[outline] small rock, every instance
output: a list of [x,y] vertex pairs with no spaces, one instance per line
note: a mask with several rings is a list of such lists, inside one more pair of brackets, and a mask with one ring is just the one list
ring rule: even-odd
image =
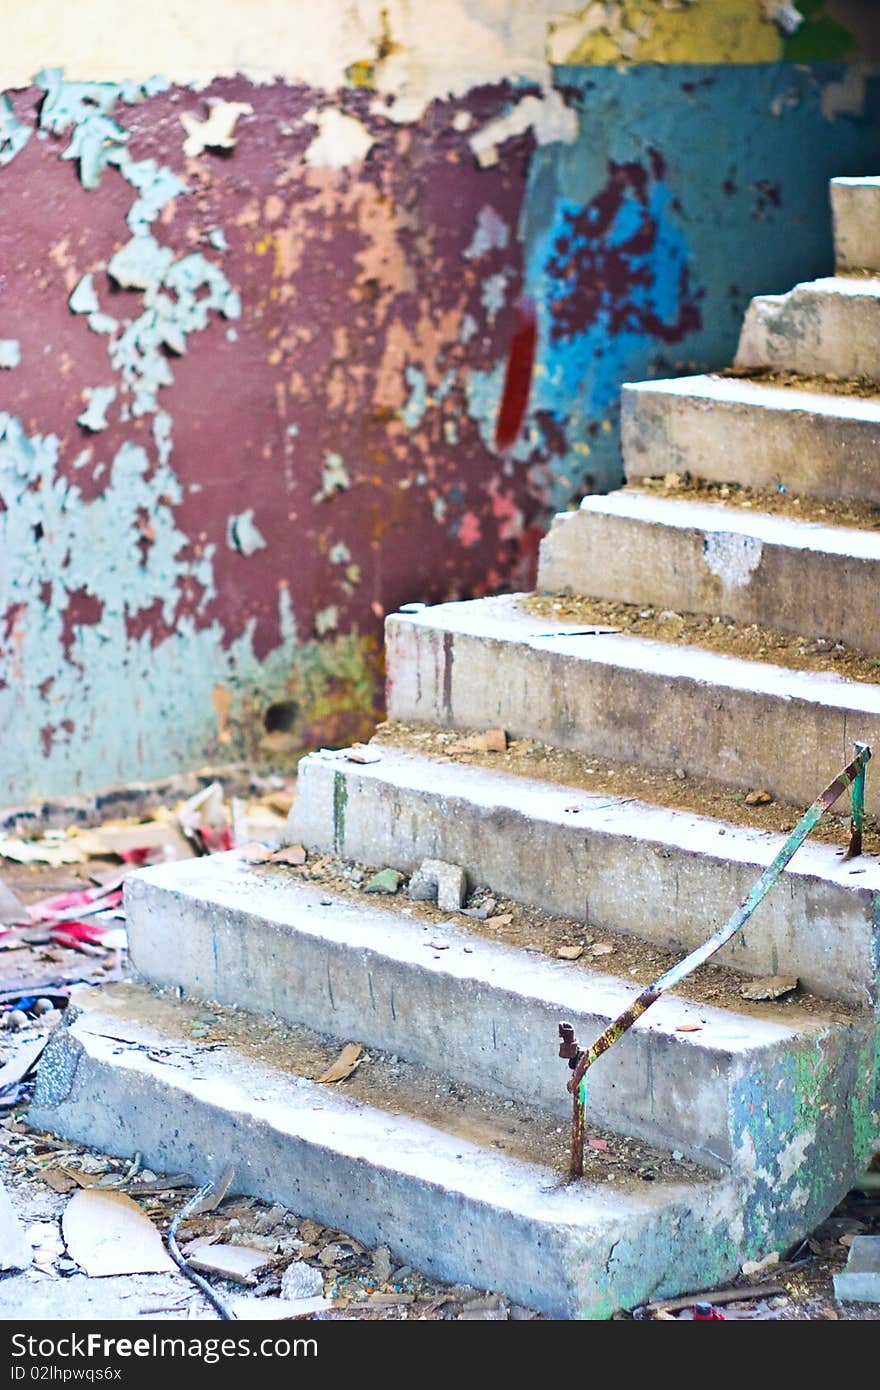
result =
[[742,986],[740,992],[744,999],[752,1001],[773,1000],[792,992],[798,988],[799,981],[797,977],[787,977],[776,975],[755,981],[751,984]]
[[299,1261],[294,1261],[285,1268],[281,1282],[281,1297],[286,1300],[314,1297],[323,1294],[324,1279],[321,1271],[312,1266]]
[[405,876],[398,871],[387,867],[375,874],[366,884],[364,891],[368,893],[375,893],[391,895],[396,894]]
[[392,1264],[389,1247],[381,1246],[374,1253],[372,1263],[372,1272],[377,1281],[381,1284],[387,1283],[390,1279]]
[[779,1251],[775,1251],[768,1254],[760,1260],[750,1261],[746,1261],[741,1267],[743,1275],[748,1278],[754,1278],[773,1266],[779,1263]]
[[758,805],[771,804],[774,798],[771,793],[764,789],[750,791],[744,798],[745,804],[750,805]]
[[583,954],[584,950],[583,946],[571,945],[573,946],[562,946],[556,952],[556,956],[561,959],[571,961],[576,960]]
[[467,892],[467,878],[464,869],[460,866],[446,861],[429,859],[422,862],[419,868],[410,881],[410,896],[416,901],[436,901],[438,908],[442,911],[460,911],[465,901]]
[[6,1016],[6,1026],[12,1031],[18,1031],[28,1025],[28,1018],[26,1013],[18,1008],[9,1012]]
[[614,944],[602,943],[595,943],[590,949],[591,955],[595,957],[601,957],[613,953],[615,949]]

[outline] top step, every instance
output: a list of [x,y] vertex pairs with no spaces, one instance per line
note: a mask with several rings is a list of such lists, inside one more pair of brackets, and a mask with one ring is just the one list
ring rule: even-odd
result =
[[796,285],[787,294],[758,296],[751,301],[746,313],[734,365],[748,370],[768,368],[811,376],[824,376],[880,382],[880,278],[860,275],[838,275]]
[[837,178],[831,180],[830,189],[834,227],[835,261],[837,269],[844,272],[862,269],[880,271],[880,176]]

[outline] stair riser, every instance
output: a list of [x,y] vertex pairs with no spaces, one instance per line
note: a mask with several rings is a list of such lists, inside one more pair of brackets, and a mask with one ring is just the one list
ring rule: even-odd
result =
[[843,271],[868,269],[880,272],[880,181],[832,179],[830,189],[834,228],[835,255],[837,268]]
[[880,562],[781,545],[763,544],[737,534],[657,524],[586,511],[561,516],[541,545],[538,587],[551,592],[565,591],[661,609],[715,615],[806,636],[825,637],[880,656],[880,624],[876,620],[877,595],[880,591]]
[[[585,1012],[574,1004],[577,975],[561,964],[550,968],[559,974],[557,998],[551,982],[541,997],[518,987],[514,967],[498,971],[499,983],[449,974],[441,967],[451,956],[461,962],[462,943],[456,940],[435,969],[431,950],[424,946],[425,965],[393,957],[392,951],[359,947],[355,917],[343,940],[206,903],[141,883],[128,899],[129,932],[134,966],[151,984],[182,987],[191,994],[278,1017],[341,1039],[353,1039],[436,1069],[483,1090],[533,1104],[569,1122],[572,1104],[565,1088],[570,1073],[557,1056],[559,1021],[570,1020],[583,1044],[596,1039],[613,1016]],[[736,1093],[758,1094],[768,1057],[783,1057],[791,1042],[765,1043],[732,1055],[703,1041],[699,1033],[675,1035],[640,1026],[595,1068],[589,1089],[590,1122],[685,1154],[710,1167],[735,1161],[727,1120]],[[420,946],[429,938],[416,925]]]
[[[615,1221],[613,1206],[594,1234],[569,1224],[564,1189],[557,1220],[546,1170],[534,1169],[534,1213],[505,1207],[509,1165],[502,1156],[486,1155],[480,1192],[462,1193],[435,1177],[438,1154],[424,1125],[407,1132],[405,1122],[389,1120],[386,1145],[364,1120],[363,1133],[339,1132],[334,1113],[267,1119],[238,1087],[185,1083],[168,1068],[140,1058],[119,1060],[91,1042],[56,1038],[43,1068],[69,1077],[68,1088],[42,1081],[30,1113],[30,1123],[115,1155],[139,1154],[156,1171],[188,1171],[196,1181],[217,1180],[231,1159],[235,1164],[234,1191],[281,1203],[296,1213],[350,1233],[369,1247],[387,1244],[398,1259],[435,1276],[499,1292],[551,1316],[601,1318],[618,1308],[732,1276],[739,1260],[730,1232],[740,1222],[733,1189],[688,1189],[679,1209],[626,1211]],[[402,1131],[405,1169],[395,1161]],[[254,1091],[264,1089],[268,1079],[255,1073]],[[448,1137],[437,1132],[437,1144],[449,1147]]]
[[880,421],[837,417],[805,410],[733,403],[625,385],[622,395],[622,445],[626,476],[630,481],[677,472],[719,483],[736,482],[751,489],[775,491],[781,483],[791,493],[831,500],[843,497],[880,504]]
[[[639,937],[662,947],[694,948],[736,908],[779,847],[756,834],[754,849],[725,852],[742,833],[731,826],[722,838],[713,822],[698,822],[684,835],[675,813],[667,812],[669,838],[645,838],[627,827],[625,816],[610,817],[573,815],[564,809],[577,801],[577,791],[561,789],[551,806],[528,786],[470,795],[463,776],[455,793],[383,778],[380,770],[333,766],[315,755],[299,765],[301,788],[291,823],[291,836],[314,848],[410,872],[425,858],[439,858],[463,865],[471,882],[559,915]],[[794,974],[814,993],[862,1006],[874,998],[880,973],[878,903],[856,876],[848,889],[804,871],[787,873],[762,904],[759,916],[719,956],[719,962],[754,975]]]
[[[552,746],[664,769],[684,768],[689,773],[744,789],[765,788],[778,798],[806,808],[851,756],[854,738],[880,746],[880,716],[803,699],[713,684],[706,680],[629,667],[599,659],[601,638],[583,637],[583,660],[545,646],[447,631],[395,616],[386,623],[389,718],[404,723],[422,722],[450,728],[485,729],[501,725],[513,738],[534,738]],[[880,779],[869,777],[866,804],[872,814],[880,811]]]
[[880,297],[817,293],[797,288],[784,296],[760,296],[752,300],[746,313],[735,361],[737,367],[750,369],[766,367],[811,376],[831,375],[880,382]]

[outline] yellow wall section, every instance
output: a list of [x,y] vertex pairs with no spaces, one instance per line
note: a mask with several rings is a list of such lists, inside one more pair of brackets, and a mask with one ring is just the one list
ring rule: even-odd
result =
[[[332,91],[361,75],[380,92],[409,99],[399,114],[405,119],[417,114],[432,98],[463,94],[475,85],[520,78],[548,84],[550,63],[613,64],[629,61],[675,63],[739,63],[774,61],[783,56],[784,34],[771,16],[786,0],[611,0],[580,5],[557,0],[327,0],[317,7],[313,0],[219,0],[200,4],[163,0],[80,0],[45,0],[29,5],[0,0],[3,41],[0,51],[0,90],[27,85],[35,73],[47,66],[63,67],[68,80],[143,80],[157,73],[176,83],[206,83],[216,77],[240,74],[258,83],[280,78]],[[877,0],[824,0],[821,11],[867,33]],[[816,0],[790,0],[790,8],[816,11]]]

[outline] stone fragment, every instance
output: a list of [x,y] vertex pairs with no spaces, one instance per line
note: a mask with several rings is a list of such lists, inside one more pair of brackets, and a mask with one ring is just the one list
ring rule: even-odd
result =
[[281,1298],[290,1301],[323,1295],[324,1280],[321,1271],[314,1267],[301,1261],[295,1260],[288,1265],[284,1271],[281,1282]]
[[392,895],[396,894],[404,877],[402,873],[391,868],[386,868],[376,873],[366,884],[364,891],[368,893],[375,893]]
[[833,1277],[835,1298],[840,1301],[850,1301],[880,1304],[880,1235],[858,1235],[853,1238],[845,1271]]
[[440,911],[460,911],[464,904],[467,892],[467,877],[464,869],[459,866],[443,860],[424,860],[410,881],[410,895],[414,900],[436,902]]
[[776,975],[758,980],[742,987],[740,993],[744,999],[752,1001],[773,1000],[781,997],[796,990],[799,982],[797,977]]

